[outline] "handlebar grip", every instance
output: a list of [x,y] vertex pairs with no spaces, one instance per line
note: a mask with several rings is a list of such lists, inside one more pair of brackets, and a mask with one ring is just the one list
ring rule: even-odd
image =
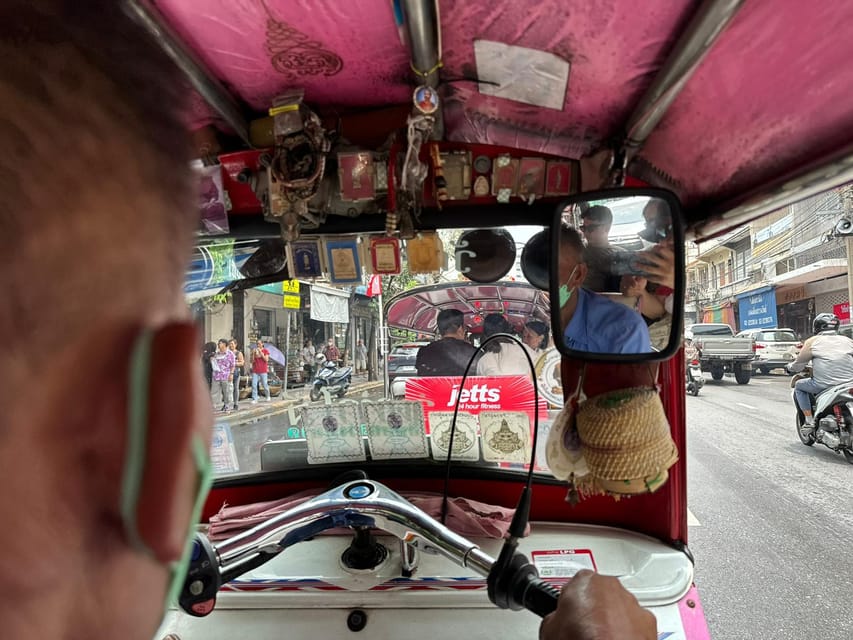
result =
[[533,613],[543,618],[549,614],[556,610],[558,601],[560,594],[560,590],[539,578],[531,578],[524,592],[522,601],[525,608]]

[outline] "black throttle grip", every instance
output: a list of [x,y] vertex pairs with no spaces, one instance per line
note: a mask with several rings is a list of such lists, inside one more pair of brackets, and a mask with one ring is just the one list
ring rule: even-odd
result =
[[560,590],[539,578],[535,578],[531,577],[523,593],[522,600],[524,607],[531,612],[543,618],[549,614],[556,610],[558,601],[560,594]]

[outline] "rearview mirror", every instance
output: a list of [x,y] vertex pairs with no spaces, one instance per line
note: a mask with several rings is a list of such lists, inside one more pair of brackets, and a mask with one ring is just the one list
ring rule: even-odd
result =
[[563,355],[587,360],[629,362],[664,359],[672,355],[681,344],[684,279],[684,237],[680,207],[677,198],[669,191],[647,188],[620,188],[579,194],[562,202],[557,210],[550,230],[551,256],[549,286],[554,342]]

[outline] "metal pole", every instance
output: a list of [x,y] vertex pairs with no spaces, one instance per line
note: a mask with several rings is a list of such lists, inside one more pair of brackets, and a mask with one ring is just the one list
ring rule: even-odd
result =
[[700,7],[674,46],[663,66],[635,108],[627,123],[626,130],[628,160],[636,153],[656,127],[687,82],[741,6],[745,0],[705,0]]
[[388,365],[386,356],[387,346],[387,339],[384,315],[383,295],[380,291],[378,298],[379,310],[379,330],[380,334],[379,339],[381,359],[381,363],[383,372],[383,386],[384,384],[383,396],[387,399],[389,394]]
[[248,122],[234,98],[206,67],[202,61],[186,46],[149,1],[143,0],[125,0],[126,12],[155,38],[161,48],[177,65],[193,87],[249,147],[253,147],[250,138]]
[[286,395],[287,389],[289,362],[290,355],[289,351],[291,326],[291,313],[288,309],[286,312],[286,338],[284,350],[285,359],[284,376],[282,392],[283,397]]
[[[780,209],[843,184],[853,182],[853,145],[848,145],[839,151],[806,166],[778,177],[771,182],[733,200],[725,202],[697,213],[701,213],[702,222],[688,229],[686,240],[701,241]],[[685,215],[689,222],[694,216],[688,210]]]

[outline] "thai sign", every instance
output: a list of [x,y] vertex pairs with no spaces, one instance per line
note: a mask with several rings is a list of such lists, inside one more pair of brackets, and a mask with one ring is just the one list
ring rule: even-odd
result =
[[742,294],[737,296],[739,308],[740,330],[770,328],[776,327],[778,323],[775,290],[771,287],[766,287]]

